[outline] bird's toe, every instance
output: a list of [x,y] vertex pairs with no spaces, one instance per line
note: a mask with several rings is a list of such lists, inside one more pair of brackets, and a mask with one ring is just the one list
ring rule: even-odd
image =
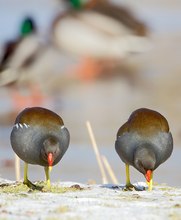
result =
[[131,184],[127,184],[123,187],[123,191],[141,191],[143,190],[138,187],[130,183]]
[[36,189],[36,185],[32,183],[32,182],[27,179],[26,181],[25,179],[23,183],[26,185],[30,188],[34,190]]

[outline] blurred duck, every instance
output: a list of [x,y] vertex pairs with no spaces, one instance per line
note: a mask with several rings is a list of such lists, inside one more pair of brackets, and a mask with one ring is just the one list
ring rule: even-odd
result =
[[173,141],[172,136],[169,130],[169,126],[166,118],[159,113],[155,111],[146,108],[138,109],[132,113],[127,122],[120,127],[117,134],[117,139],[115,143],[115,147],[117,152],[119,156],[126,166],[126,188],[130,188],[135,187],[130,183],[129,168],[130,165],[136,168],[140,172],[144,175],[147,181],[149,191],[152,191],[153,172],[159,165],[163,163],[170,157],[173,150]]
[[36,36],[36,28],[35,23],[32,18],[28,17],[23,20],[21,27],[20,34],[15,40],[13,40],[9,41],[5,44],[2,57],[1,56],[0,67],[0,86],[8,84],[13,82],[17,80],[21,72],[22,71],[18,71],[19,69],[28,67],[34,60],[36,55],[40,48],[40,43]]
[[104,0],[91,0],[87,1],[75,0],[64,0],[70,7],[64,14],[60,13],[54,20],[52,25],[53,31],[53,40],[56,45],[59,48],[72,53],[76,55],[83,56],[85,59],[82,66],[82,72],[84,76],[94,71],[94,75],[99,74],[100,66],[100,61],[105,61],[104,64],[111,60],[120,62],[120,60],[126,58],[129,54],[143,52],[149,48],[150,44],[146,36],[148,31],[146,26],[140,21],[132,15],[133,14],[123,7],[111,3],[111,2]]
[[[28,105],[28,106],[33,105],[40,105],[43,101],[43,97],[38,86],[38,85],[32,83],[31,80],[27,80],[24,84],[26,92],[25,96],[22,91],[20,92],[22,85],[23,80],[29,77],[27,72],[36,61],[37,57],[41,54],[44,47],[42,41],[37,36],[37,29],[34,20],[30,17],[26,17],[23,21],[21,25],[20,32],[20,36],[17,37],[17,39],[7,42],[4,48],[3,53],[1,57],[0,64],[0,86],[9,86],[12,94],[11,94],[13,101],[14,108],[17,110],[21,109]],[[29,95],[27,97],[27,90]]]

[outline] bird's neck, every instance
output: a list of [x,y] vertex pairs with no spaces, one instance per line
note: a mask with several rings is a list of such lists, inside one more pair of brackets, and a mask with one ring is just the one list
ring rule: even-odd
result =
[[140,158],[140,157],[143,158],[147,158],[152,157],[150,158],[155,158],[155,154],[154,149],[151,144],[142,144],[144,145],[140,145],[135,151],[135,157]]
[[43,146],[46,152],[51,152],[52,150],[56,150],[56,149],[59,145],[58,139],[56,137],[52,136],[48,135],[50,136],[45,137],[43,142]]

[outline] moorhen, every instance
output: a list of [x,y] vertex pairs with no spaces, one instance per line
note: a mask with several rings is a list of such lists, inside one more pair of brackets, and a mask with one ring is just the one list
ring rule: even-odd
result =
[[167,160],[170,156],[172,152],[173,148],[173,142],[172,135],[169,130],[169,126],[166,118],[159,113],[155,111],[146,108],[142,108],[133,112],[126,123],[121,126],[118,131],[117,135],[117,139],[115,143],[115,148],[118,154],[121,159],[126,165],[126,187],[129,188],[133,186],[130,182],[129,169],[129,165],[134,167],[145,176],[148,184],[149,191],[152,190],[152,185],[153,171],[161,164]]
[[11,133],[11,144],[14,151],[25,163],[24,176],[24,184],[28,185],[29,187],[33,188],[36,186],[28,180],[28,164],[34,164],[44,166],[45,170],[46,178],[47,182],[47,186],[50,187],[49,168],[57,164],[61,159],[68,148],[70,139],[69,132],[65,126],[63,121],[61,117],[55,113],[47,109],[39,107],[25,108],[17,117],[15,121],[15,124]]

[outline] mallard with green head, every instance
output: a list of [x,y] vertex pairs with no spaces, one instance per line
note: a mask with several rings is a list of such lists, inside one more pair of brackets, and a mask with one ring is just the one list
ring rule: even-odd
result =
[[53,27],[53,40],[57,47],[64,50],[77,55],[91,58],[95,60],[119,59],[118,60],[125,58],[132,53],[139,53],[147,50],[150,45],[147,36],[148,30],[145,24],[134,16],[129,10],[124,7],[117,5],[105,0],[63,0],[69,5],[69,9],[65,13],[61,13],[57,15],[53,22],[52,29]]
[[19,71],[23,68],[26,68],[30,66],[33,62],[35,59],[36,55],[41,47],[40,42],[36,35],[36,26],[34,20],[30,17],[26,17],[23,21],[20,28],[20,32],[19,36],[15,39],[7,42],[4,47],[3,54],[0,61],[0,86],[2,86],[11,83],[15,81],[19,78],[21,71]]
[[23,108],[23,107],[41,104],[45,101],[38,85],[34,83],[32,83],[30,75],[36,73],[34,66],[37,61],[37,57],[41,54],[44,47],[41,39],[37,35],[37,30],[36,25],[32,17],[26,17],[23,21],[20,27],[20,31],[19,35],[16,39],[7,42],[4,47],[3,54],[0,61],[0,86],[4,86],[8,87],[12,101],[13,107],[15,111],[19,111],[19,108]]

